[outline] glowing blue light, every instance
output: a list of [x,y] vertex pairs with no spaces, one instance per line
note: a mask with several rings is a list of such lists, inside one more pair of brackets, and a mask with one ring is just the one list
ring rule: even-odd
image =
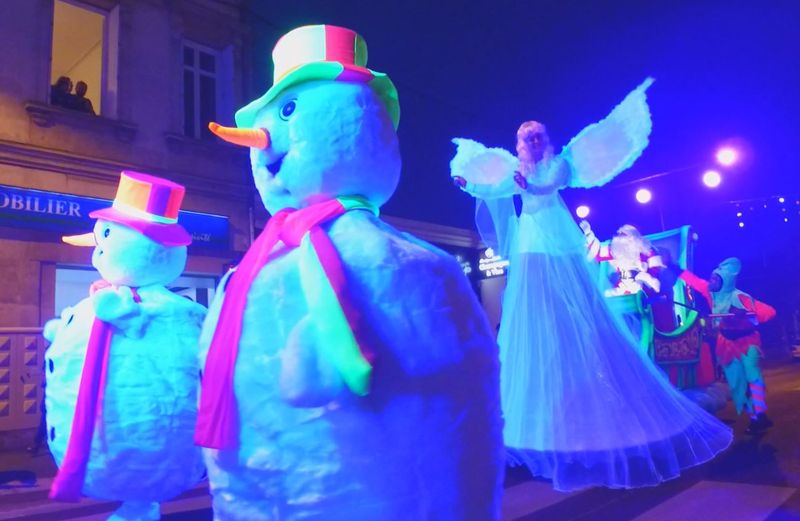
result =
[[652,199],[652,195],[651,191],[645,188],[642,188],[637,191],[635,195],[637,201],[642,204],[648,204]]
[[779,203],[783,204],[785,201],[784,197],[779,197],[778,199]]
[[589,207],[585,205],[580,205],[575,210],[577,217],[581,218],[581,219],[585,218],[589,215],[590,211]]
[[739,222],[738,225],[741,228],[745,227],[744,226],[744,222]]

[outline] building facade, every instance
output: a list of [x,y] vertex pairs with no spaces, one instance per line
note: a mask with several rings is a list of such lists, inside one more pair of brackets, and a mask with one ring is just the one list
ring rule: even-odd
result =
[[[222,273],[239,259],[267,218],[253,185],[246,150],[219,141],[206,130],[209,120],[232,126],[234,110],[260,94],[269,86],[259,85],[255,71],[267,55],[252,34],[259,30],[241,0],[12,0],[5,3],[0,23],[0,246],[0,444],[0,449],[29,444],[39,423],[45,373],[42,364],[46,343],[40,334],[44,323],[87,295],[89,284],[99,277],[91,266],[91,250],[63,244],[60,236],[90,231],[94,221],[87,216],[94,209],[110,205],[122,170],[132,170],[164,177],[187,187],[180,222],[194,235],[185,273],[170,289],[207,305]],[[498,320],[502,277],[479,270],[480,242],[475,232],[402,218],[385,217],[390,224],[441,247],[457,257],[484,303],[493,324]]]
[[171,288],[206,304],[220,275],[248,247],[253,234],[254,193],[246,151],[217,141],[205,128],[209,119],[230,125],[235,107],[243,105],[248,62],[244,52],[247,31],[238,1],[184,0],[14,0],[4,3],[0,26],[0,272],[0,425],[0,445],[18,443],[12,433],[27,432],[38,425],[42,391],[42,362],[45,343],[39,331],[46,321],[87,295],[88,284],[98,276],[90,266],[91,251],[62,244],[61,235],[92,230],[88,212],[113,200],[121,170],[133,170],[164,177],[187,187],[181,220],[194,236],[184,277]]

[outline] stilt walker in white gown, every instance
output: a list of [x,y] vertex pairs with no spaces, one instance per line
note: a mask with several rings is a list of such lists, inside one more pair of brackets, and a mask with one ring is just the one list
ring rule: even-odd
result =
[[[623,488],[653,485],[678,476],[682,469],[708,461],[731,444],[732,430],[680,394],[648,359],[640,355],[628,330],[606,305],[594,268],[586,259],[584,237],[558,194],[560,188],[600,186],[630,166],[647,146],[651,125],[645,92],[653,80],[648,80],[627,96],[605,119],[584,129],[555,157],[545,127],[540,122],[524,122],[517,134],[517,157],[502,149],[490,149],[472,140],[456,139],[458,151],[450,166],[456,183],[477,199],[476,221],[485,239],[510,261],[498,342],[500,347],[502,404],[505,416],[504,439],[512,463],[526,465],[534,475],[553,479],[555,489],[567,491],[595,485]],[[522,196],[521,214],[516,215],[512,195]]]

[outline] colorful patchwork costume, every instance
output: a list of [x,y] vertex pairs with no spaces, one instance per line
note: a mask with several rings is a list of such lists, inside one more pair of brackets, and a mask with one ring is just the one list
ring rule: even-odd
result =
[[736,258],[730,258],[723,261],[712,273],[721,279],[721,285],[718,291],[710,291],[711,283],[685,270],[680,276],[688,285],[702,294],[708,301],[712,309],[713,324],[718,330],[716,342],[716,354],[718,362],[723,368],[738,414],[747,411],[751,417],[751,422],[748,432],[756,432],[769,427],[772,423],[766,415],[765,386],[759,363],[762,355],[760,335],[756,326],[773,318],[776,313],[774,308],[755,299],[746,293],[736,289],[736,277],[741,270],[741,262]]

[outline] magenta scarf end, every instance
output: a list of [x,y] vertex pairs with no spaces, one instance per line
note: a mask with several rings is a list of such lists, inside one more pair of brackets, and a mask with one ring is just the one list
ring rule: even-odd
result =
[[72,484],[60,482],[57,477],[52,485],[48,495],[49,499],[57,501],[75,503],[80,501],[82,495],[81,492],[82,486],[76,486]]
[[235,448],[236,444],[231,438],[231,437],[213,433],[207,434],[203,434],[197,433],[194,438],[195,444],[201,447],[212,449],[221,450]]

